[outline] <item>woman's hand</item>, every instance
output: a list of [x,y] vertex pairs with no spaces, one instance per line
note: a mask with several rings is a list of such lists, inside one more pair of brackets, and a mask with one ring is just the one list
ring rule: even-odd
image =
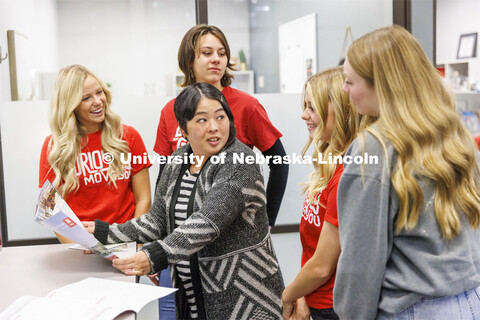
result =
[[85,226],[86,231],[90,233],[90,234],[94,234],[95,228],[95,222],[91,221],[84,221],[83,223],[82,221],[84,228]]
[[304,297],[297,299],[294,310],[292,319],[297,320],[310,320],[310,310],[306,302],[305,297]]
[[159,273],[157,273],[152,275],[148,274],[146,275],[155,286],[158,286],[159,284]]
[[288,302],[284,300],[283,295],[282,298],[282,302],[283,314],[283,318],[286,320],[293,319],[292,317],[291,319],[295,306],[295,302]]
[[139,251],[130,257],[118,259],[113,259],[113,267],[114,267],[127,275],[134,275],[139,276],[149,274],[151,271],[151,266],[146,254],[142,251]]
[[[157,273],[152,275],[148,274],[146,275],[155,286],[158,286],[159,284],[159,273]],[[143,245],[144,244],[141,243],[137,244],[137,250],[139,250]]]

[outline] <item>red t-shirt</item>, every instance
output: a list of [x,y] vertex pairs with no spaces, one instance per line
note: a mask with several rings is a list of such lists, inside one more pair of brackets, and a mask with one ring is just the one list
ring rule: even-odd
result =
[[[122,223],[134,218],[135,202],[132,187],[132,176],[143,169],[151,166],[144,143],[140,135],[133,127],[123,125],[123,139],[128,143],[132,157],[136,155],[142,156],[142,161],[131,162],[130,168],[126,169],[123,175],[116,180],[117,189],[112,183],[108,183],[109,179],[107,173],[109,165],[102,160],[103,154],[101,143],[101,136],[102,130],[87,135],[89,144],[83,148],[75,166],[75,171],[80,184],[79,189],[68,194],[65,198],[66,202],[81,221],[91,221],[97,218],[111,223]],[[56,177],[48,162],[47,153],[51,135],[45,139],[41,152],[39,176],[39,188],[43,185],[48,178],[52,183]],[[123,158],[127,161],[128,155]]]
[[480,136],[475,137],[474,139],[477,144],[479,149],[480,149]]
[[[304,202],[301,222],[300,223],[300,236],[303,250],[301,263],[302,267],[313,255],[316,249],[321,230],[325,220],[337,227],[338,227],[337,202],[337,189],[340,178],[343,171],[343,165],[339,165],[336,170],[332,178],[325,189],[315,195],[316,204],[311,203],[307,195]],[[316,290],[305,296],[308,306],[317,309],[333,308],[333,290],[335,279],[335,272],[329,280]]]
[[[239,90],[226,86],[222,92],[232,112],[237,132],[237,138],[242,142],[251,148],[256,147],[262,152],[269,149],[282,135],[273,125],[270,121],[266,112],[262,105],[253,97]],[[154,151],[161,155],[167,156],[171,154],[178,148],[188,143],[182,136],[174,112],[174,103],[175,99],[171,99],[162,110],[157,130],[157,134]]]

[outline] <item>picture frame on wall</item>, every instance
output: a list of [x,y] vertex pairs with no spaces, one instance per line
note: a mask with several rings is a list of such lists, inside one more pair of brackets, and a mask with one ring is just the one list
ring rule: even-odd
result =
[[457,59],[471,58],[476,57],[477,41],[477,33],[471,33],[467,34],[463,34],[460,36],[458,48],[457,53]]

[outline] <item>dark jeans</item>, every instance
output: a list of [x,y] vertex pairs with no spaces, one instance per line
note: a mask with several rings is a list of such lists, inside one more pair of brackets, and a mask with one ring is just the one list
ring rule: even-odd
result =
[[310,307],[309,307],[311,315],[312,320],[339,320],[339,318],[335,313],[333,308],[321,309],[317,309]]
[[[176,320],[175,302],[175,298],[174,300],[175,294],[173,293],[169,295],[159,299],[158,301],[159,315],[159,320]],[[172,284],[170,276],[170,267],[168,267],[160,272],[159,273],[159,286],[171,288]]]

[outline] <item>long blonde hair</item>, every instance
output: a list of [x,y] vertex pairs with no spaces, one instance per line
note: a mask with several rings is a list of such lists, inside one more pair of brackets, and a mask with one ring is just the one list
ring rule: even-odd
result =
[[60,70],[55,81],[50,110],[50,127],[52,135],[49,146],[48,161],[55,173],[54,185],[64,197],[70,192],[78,190],[79,182],[75,172],[75,165],[79,156],[81,149],[88,144],[86,130],[77,119],[74,112],[82,100],[84,79],[88,76],[94,77],[98,82],[104,91],[106,98],[104,109],[105,119],[102,125],[101,141],[103,150],[114,155],[114,161],[110,164],[108,172],[109,180],[116,186],[116,178],[123,173],[127,166],[120,161],[120,154],[129,152],[128,142],[122,140],[123,132],[120,117],[112,112],[110,108],[112,97],[108,88],[95,74],[85,67],[80,65],[71,65]]
[[460,234],[460,213],[464,214],[473,228],[478,228],[480,220],[480,205],[479,172],[476,162],[476,148],[455,110],[455,100],[442,82],[441,78],[426,56],[417,40],[403,28],[395,25],[376,30],[354,41],[347,53],[347,59],[354,70],[374,87],[379,102],[378,117],[376,124],[377,132],[372,126],[367,129],[383,144],[383,137],[390,141],[398,154],[398,160],[391,173],[391,181],[399,197],[400,205],[396,223],[396,232],[413,229],[417,224],[420,210],[424,204],[423,193],[416,178],[424,177],[434,182],[435,186],[434,210],[444,239],[449,240]]
[[[335,67],[316,74],[310,77],[305,84],[304,89],[308,94],[311,100],[312,107],[319,116],[320,122],[317,126],[312,139],[309,139],[302,152],[304,157],[311,144],[314,148],[313,158],[324,160],[321,162],[314,161],[314,171],[310,174],[308,183],[304,184],[304,191],[308,193],[310,201],[314,201],[314,196],[319,192],[325,189],[333,176],[339,164],[328,161],[328,157],[342,156],[356,136],[359,124],[359,116],[355,107],[350,103],[349,94],[343,91],[344,76],[343,67]],[[330,142],[320,140],[327,122],[330,102],[335,116],[333,131]]]

